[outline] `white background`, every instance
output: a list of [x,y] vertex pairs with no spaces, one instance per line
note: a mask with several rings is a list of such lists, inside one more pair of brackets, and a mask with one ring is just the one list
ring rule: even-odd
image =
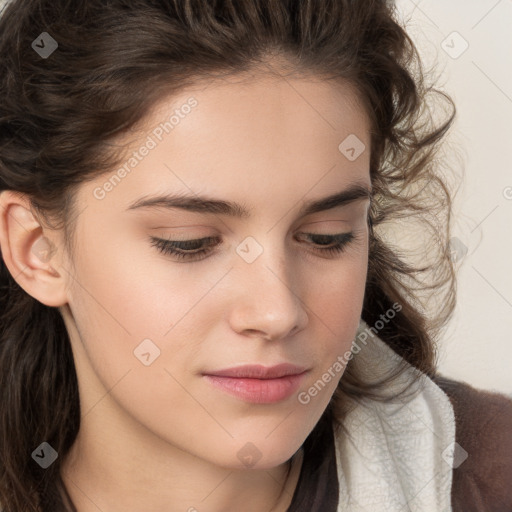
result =
[[[463,182],[455,198],[453,233],[469,250],[459,263],[457,308],[440,346],[440,373],[467,382],[474,386],[512,394],[512,94],[512,0],[398,0],[397,5],[408,32],[416,43],[427,66],[437,63],[437,71],[441,75],[440,88],[451,95],[457,107],[457,119],[448,138],[449,145],[459,152],[459,159],[453,158],[452,163],[460,174],[463,165]],[[455,58],[465,45],[463,39],[468,43],[467,51]],[[462,38],[452,32],[458,32]]]

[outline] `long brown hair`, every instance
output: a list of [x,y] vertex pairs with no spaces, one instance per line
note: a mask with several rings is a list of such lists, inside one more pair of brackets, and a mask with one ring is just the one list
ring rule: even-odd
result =
[[[428,84],[416,48],[397,19],[396,6],[385,0],[14,0],[0,17],[0,190],[13,190],[29,195],[34,209],[48,224],[65,229],[67,249],[71,249],[75,216],[73,192],[85,181],[113,169],[125,159],[122,151],[114,151],[112,141],[138,124],[158,101],[200,80],[252,70],[268,71],[269,58],[279,57],[293,69],[356,86],[372,121],[370,173],[374,194],[369,217],[370,232],[368,274],[362,317],[369,326],[375,326],[383,314],[398,303],[401,309],[378,329],[378,335],[410,364],[432,377],[435,373],[437,337],[453,312],[455,300],[455,273],[449,251],[451,194],[439,169],[438,147],[454,118],[456,110],[449,96]],[[68,334],[59,310],[39,303],[18,285],[1,259],[0,264],[0,500],[5,512],[52,512],[68,510],[63,501],[64,488],[59,465],[76,438],[80,424],[78,385]],[[421,265],[408,262],[403,247],[386,239],[384,227],[410,217],[419,220],[430,259]],[[313,447],[321,425],[333,419],[341,423],[344,397],[373,396],[377,389],[360,380],[349,363],[329,406],[308,439]],[[47,469],[39,468],[30,454],[44,440],[58,452],[58,459]],[[59,47],[45,59],[31,45],[43,31],[56,41]],[[449,111],[441,122],[435,123],[430,99],[446,105]]]

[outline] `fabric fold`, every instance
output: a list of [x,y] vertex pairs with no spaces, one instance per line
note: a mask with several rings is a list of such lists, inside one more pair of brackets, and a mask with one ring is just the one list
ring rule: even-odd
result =
[[451,503],[452,471],[455,446],[455,418],[453,408],[447,395],[427,376],[412,366],[398,355],[361,320],[353,347],[354,356],[351,364],[356,372],[368,382],[378,381],[402,367],[404,371],[391,382],[382,387],[382,392],[388,396],[393,396],[407,387],[406,394],[386,401],[363,398],[348,412],[343,423],[347,432],[340,431],[334,435],[339,492],[338,512],[396,512],[400,511],[425,512],[452,512]]

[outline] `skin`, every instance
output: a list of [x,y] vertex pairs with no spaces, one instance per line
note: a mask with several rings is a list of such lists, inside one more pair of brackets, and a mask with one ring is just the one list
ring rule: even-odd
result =
[[[103,200],[94,197],[94,189],[103,185],[112,172],[81,185],[77,199],[78,219],[74,254],[66,253],[61,232],[49,228],[31,212],[27,197],[7,191],[0,194],[1,215],[0,243],[7,267],[22,288],[42,303],[60,308],[69,333],[78,377],[81,407],[81,429],[69,456],[63,459],[62,476],[79,512],[166,511],[286,511],[299,478],[302,452],[300,447],[325,410],[341,376],[342,370],[306,405],[297,400],[298,393],[309,389],[352,344],[361,314],[368,261],[367,199],[303,217],[297,214],[304,200],[323,198],[356,182],[369,186],[369,122],[351,87],[308,78],[285,79],[261,75],[244,82],[230,77],[165,99],[151,112],[142,130],[127,135],[131,150],[140,148],[152,129],[193,96],[199,103]],[[285,400],[271,404],[250,404],[208,385],[200,372],[253,363],[269,366],[283,362],[305,365],[309,370],[298,392]],[[141,197],[164,192],[203,194],[243,204],[251,210],[250,218],[240,219],[177,209],[127,210],[130,204]],[[179,240],[218,236],[222,241],[213,254],[191,263],[162,254],[150,242],[149,236]],[[353,231],[357,237],[340,254],[322,255],[313,240],[293,238],[299,233],[330,234]],[[349,161],[337,147],[349,134],[356,134],[367,148],[355,161]],[[133,354],[136,347],[147,337],[159,348],[161,354],[147,367]],[[249,264],[235,250],[250,235],[264,251]],[[33,253],[34,246],[48,240],[56,248],[49,262]],[[248,442],[259,458],[250,468],[239,459],[238,453]],[[286,471],[291,461],[292,473],[286,482]]]

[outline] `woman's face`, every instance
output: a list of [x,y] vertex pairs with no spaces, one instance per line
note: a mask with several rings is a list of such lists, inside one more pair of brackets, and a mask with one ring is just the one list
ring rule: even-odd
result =
[[[292,457],[321,417],[344,370],[361,314],[368,260],[367,199],[361,194],[344,203],[329,202],[312,209],[313,204],[356,185],[369,188],[369,123],[350,88],[315,80],[261,78],[239,83],[234,80],[211,83],[205,88],[190,89],[163,102],[150,115],[143,131],[131,133],[127,166],[82,185],[77,198],[76,244],[68,276],[68,307],[61,308],[71,337],[80,390],[83,432],[91,418],[120,437],[135,435],[142,444],[180,450],[225,468],[274,467]],[[248,364],[269,368],[285,363],[295,366],[291,371],[302,376],[267,379],[207,376],[214,373]],[[167,194],[169,198],[149,206],[142,203]],[[179,254],[163,253],[164,248],[175,249]]]

